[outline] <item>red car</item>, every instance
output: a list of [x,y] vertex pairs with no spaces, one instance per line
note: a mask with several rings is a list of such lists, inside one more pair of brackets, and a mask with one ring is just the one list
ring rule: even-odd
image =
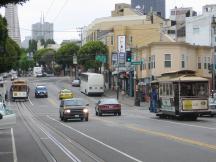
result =
[[96,116],[102,116],[102,114],[108,114],[112,113],[112,114],[121,116],[121,105],[118,101],[117,99],[113,98],[102,98],[104,99],[100,99],[97,103],[95,109]]

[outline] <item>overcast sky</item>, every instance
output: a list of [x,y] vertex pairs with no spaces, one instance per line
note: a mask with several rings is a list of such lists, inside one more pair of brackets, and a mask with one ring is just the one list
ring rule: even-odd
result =
[[[41,13],[44,12],[45,21],[52,22],[54,23],[54,38],[59,44],[62,40],[69,39],[78,39],[79,37],[77,33],[77,28],[88,25],[92,21],[97,18],[111,16],[111,10],[114,10],[115,3],[129,3],[130,5],[131,0],[31,0],[27,2],[22,6],[19,5],[18,11],[19,13],[19,20],[20,24],[21,36],[22,40],[27,36],[31,36],[31,26],[32,24],[40,21]],[[171,8],[178,7],[193,7],[193,9],[201,14],[202,6],[208,4],[216,4],[216,0],[166,0],[166,14],[168,18],[169,12]],[[0,7],[0,13],[4,16],[4,9]]]

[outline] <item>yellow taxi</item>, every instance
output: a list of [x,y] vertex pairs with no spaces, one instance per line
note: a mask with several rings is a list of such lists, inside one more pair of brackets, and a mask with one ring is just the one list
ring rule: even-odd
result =
[[67,89],[62,89],[59,93],[59,98],[60,100],[65,99],[69,99],[74,97],[74,96],[71,90]]

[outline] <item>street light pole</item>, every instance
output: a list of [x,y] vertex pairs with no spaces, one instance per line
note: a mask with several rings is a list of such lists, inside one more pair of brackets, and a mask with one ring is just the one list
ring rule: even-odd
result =
[[213,97],[215,89],[215,47],[214,40],[214,36],[216,29],[216,18],[213,14],[211,25],[211,47],[213,48],[212,57],[212,92],[213,90],[212,94],[212,98]]

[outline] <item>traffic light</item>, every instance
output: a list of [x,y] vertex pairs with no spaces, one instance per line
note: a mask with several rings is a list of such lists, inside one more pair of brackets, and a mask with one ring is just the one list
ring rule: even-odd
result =
[[132,52],[130,51],[126,51],[126,62],[131,62],[132,56]]

